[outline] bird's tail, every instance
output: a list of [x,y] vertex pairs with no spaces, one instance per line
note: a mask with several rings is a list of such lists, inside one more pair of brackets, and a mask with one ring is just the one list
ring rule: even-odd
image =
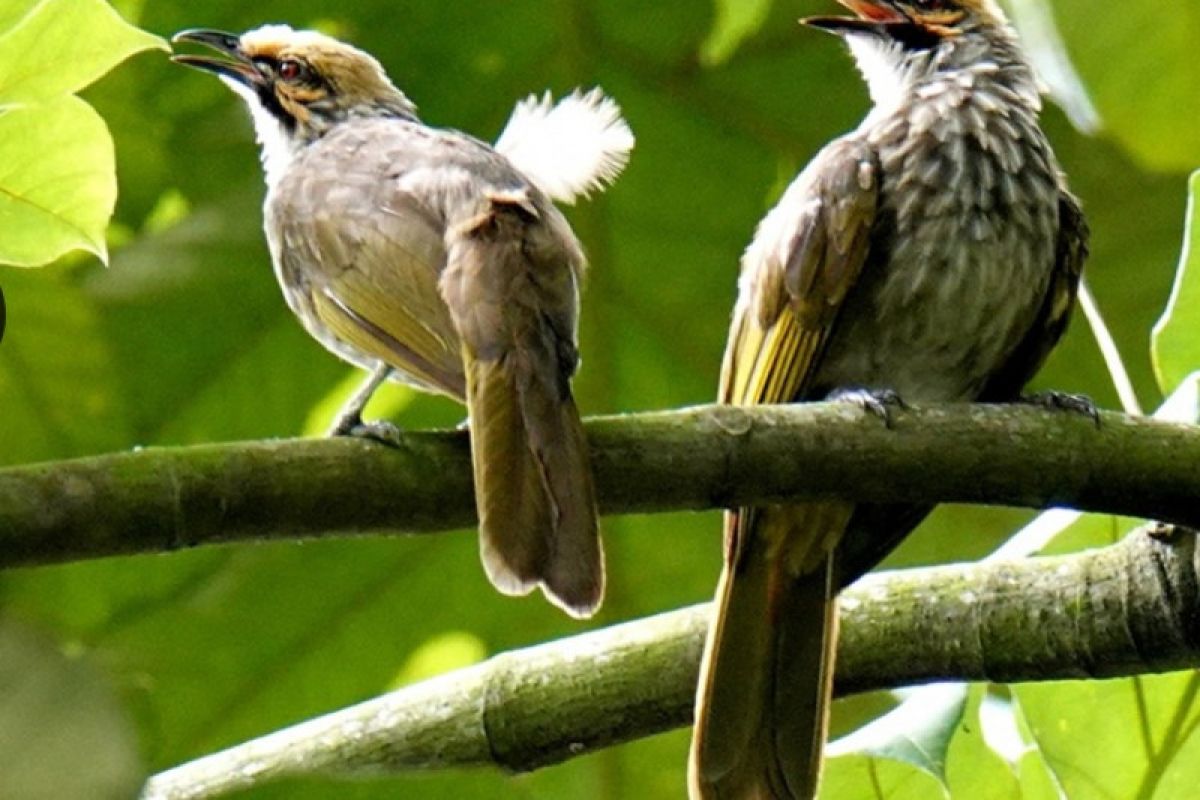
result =
[[616,103],[597,87],[585,93],[576,90],[555,105],[548,91],[540,99],[533,95],[518,103],[494,148],[506,157],[544,193],[555,200],[569,204],[612,183],[625,167],[635,140]]
[[527,370],[511,354],[494,360],[471,359],[467,360],[467,392],[477,504],[480,516],[481,554],[486,573],[498,590],[507,594],[525,594],[540,585],[548,599],[575,617],[589,617],[598,607],[603,597],[605,577],[596,506],[587,445],[578,411],[568,389],[552,379],[542,382],[545,371]]
[[[836,503],[805,506],[731,512],[726,518],[729,550],[717,592],[713,618],[702,663],[689,770],[689,789],[691,800],[812,800],[816,794],[827,727],[836,634],[836,613],[833,557],[826,538],[842,531],[850,508]],[[799,525],[817,535],[805,537],[807,552],[798,552],[776,532]]]

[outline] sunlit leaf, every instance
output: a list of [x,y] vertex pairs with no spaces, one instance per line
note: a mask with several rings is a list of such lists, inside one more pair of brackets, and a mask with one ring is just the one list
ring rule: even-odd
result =
[[0,6],[0,32],[6,32],[15,25],[37,4],[40,0],[5,0]]
[[1060,785],[1072,800],[1112,800],[1116,798],[1179,798],[1189,796],[1200,783],[1200,736],[1195,735],[1200,722],[1200,676],[1195,671],[1108,681],[1082,681],[1021,685],[1014,689],[1022,712],[1041,754]]
[[946,684],[919,688],[901,705],[863,728],[830,745],[828,754],[832,757],[855,755],[900,762],[922,770],[945,784],[947,754],[951,743],[967,709],[968,686],[960,684]]
[[[129,56],[147,49],[169,49],[164,40],[126,24],[105,0],[43,0],[10,29],[0,35],[0,107],[43,102],[81,89],[96,80]],[[10,11],[0,12],[0,23],[11,18]]]
[[970,689],[970,700],[948,749],[946,769],[948,785],[955,800],[1021,800],[1021,791],[1017,774],[989,744],[985,737],[980,708],[986,692],[985,687],[976,685]]
[[1039,751],[1035,748],[1031,747],[1021,758],[1018,765],[1020,777],[1021,800],[1063,800],[1063,796]]
[[112,141],[103,121],[89,105],[75,97],[66,95],[41,105],[0,112],[0,218],[3,222],[3,233],[0,237],[0,262],[28,267],[43,264],[77,248],[106,259],[105,227],[114,205],[117,191]]
[[1184,240],[1172,293],[1166,309],[1153,330],[1152,350],[1156,374],[1163,393],[1172,392],[1185,376],[1200,367],[1200,170],[1191,176]]
[[887,759],[860,755],[842,755],[827,761],[818,797],[822,800],[934,800],[939,797],[949,800],[950,795],[945,785],[929,774],[908,764]]

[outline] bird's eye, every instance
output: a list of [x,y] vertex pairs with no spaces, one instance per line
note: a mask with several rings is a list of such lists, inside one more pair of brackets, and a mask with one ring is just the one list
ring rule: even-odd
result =
[[294,81],[300,79],[304,74],[305,70],[303,65],[298,61],[294,59],[286,59],[280,62],[278,69],[278,74],[281,79],[287,81]]

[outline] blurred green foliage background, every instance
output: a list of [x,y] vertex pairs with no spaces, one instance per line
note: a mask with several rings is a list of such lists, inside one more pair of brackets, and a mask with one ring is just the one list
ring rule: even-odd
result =
[[[320,27],[377,55],[429,122],[494,139],[519,96],[599,84],[619,101],[639,140],[629,168],[613,189],[569,214],[593,261],[584,301],[579,402],[587,414],[682,406],[712,399],[740,253],[765,210],[820,144],[855,125],[867,107],[866,91],[839,42],[796,25],[798,16],[834,11],[833,0],[370,0],[339,4],[314,0],[116,0],[125,18],[161,36],[196,25],[241,31],[269,21]],[[707,599],[715,586],[720,550],[716,513],[608,519],[605,526],[611,580],[606,606],[587,626],[569,620],[538,598],[512,600],[492,592],[479,566],[473,531],[444,536],[227,547],[0,574],[0,665],[20,653],[33,664],[69,658],[59,679],[80,690],[62,714],[92,719],[95,740],[127,742],[127,774],[159,769],[500,651]],[[44,270],[0,269],[10,326],[0,350],[0,465],[57,459],[140,446],[316,434],[358,378],[306,336],[281,302],[261,233],[259,208],[264,190],[251,128],[242,104],[220,84],[149,53],[134,58],[84,93],[109,124],[116,143],[120,195],[110,237],[111,267],[77,256]],[[1200,65],[1194,55],[1200,15],[1190,4],[1021,0],[1026,12],[1051,13],[1102,123],[1097,133],[1084,134],[1051,102],[1043,119],[1095,231],[1088,275],[1147,408],[1162,400],[1149,357],[1149,330],[1166,303],[1182,240],[1188,173],[1200,164]],[[485,771],[350,783],[297,782],[253,792],[253,797],[480,797],[573,798],[682,797],[687,734],[679,731],[516,778]],[[948,507],[939,510],[891,560],[892,566],[974,558],[993,548],[1032,514],[1011,510]],[[1118,407],[1104,364],[1081,316],[1036,385],[1089,394],[1105,407]],[[409,428],[455,425],[464,413],[452,403],[391,389],[372,408]],[[839,703],[841,730],[880,702]],[[12,749],[0,754],[0,775],[30,764]],[[1010,786],[995,797],[1049,796]],[[10,720],[0,699],[0,744]],[[1099,539],[1116,536],[1117,525],[1104,522]]]

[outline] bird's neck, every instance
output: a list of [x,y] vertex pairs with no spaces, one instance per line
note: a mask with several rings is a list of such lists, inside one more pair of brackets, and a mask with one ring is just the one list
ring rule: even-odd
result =
[[283,176],[298,151],[306,143],[277,116],[255,101],[250,101],[248,105],[251,111],[266,182],[269,188],[273,188]]
[[340,125],[363,119],[391,118],[419,122],[414,105],[402,94],[342,109],[314,107],[309,109],[308,118],[302,122],[269,109],[253,95],[243,92],[251,112],[267,185],[271,189],[279,182],[298,153]]
[[848,37],[848,44],[868,87],[874,108],[871,116],[886,116],[909,107],[911,103],[930,93],[949,88],[971,94],[1002,88],[1004,97],[1014,97],[1036,115],[1041,102],[1036,79],[1014,36],[1003,33],[990,37],[965,35],[953,41],[925,50],[913,52],[897,41],[865,36]]

